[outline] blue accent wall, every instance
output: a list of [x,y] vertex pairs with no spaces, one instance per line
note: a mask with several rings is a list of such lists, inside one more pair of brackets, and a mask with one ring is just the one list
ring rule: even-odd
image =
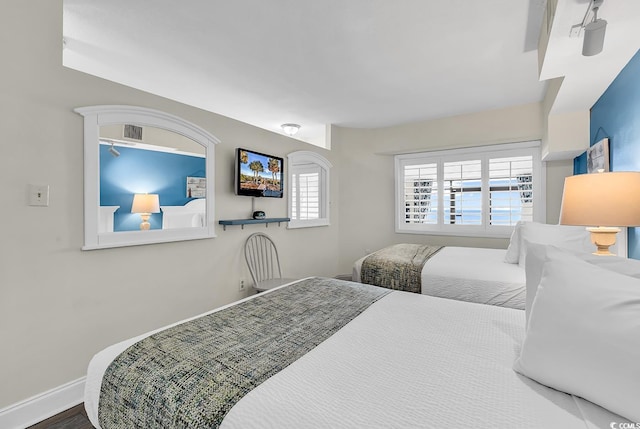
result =
[[[602,95],[591,109],[590,124],[590,146],[605,137],[609,137],[610,165],[610,171],[640,171],[640,49]],[[640,259],[640,228],[629,228],[628,241],[628,253],[630,258]],[[586,156],[584,154],[574,159],[574,174],[586,173]],[[637,194],[634,198],[640,198]],[[584,161],[580,158],[584,157]]]
[[[100,206],[121,206],[114,215],[114,231],[138,231],[141,220],[139,214],[131,214],[131,207],[134,193],[158,193],[161,206],[178,205],[184,205],[194,198],[186,198],[186,183],[187,177],[205,177],[205,158],[201,157],[161,152],[118,146],[120,157],[114,157],[108,152],[109,146],[100,144]],[[162,229],[162,213],[151,214],[150,221],[151,229]]]
[[586,150],[585,152],[578,156],[574,158],[573,164],[574,168],[574,175],[577,174],[585,174],[588,172],[588,168],[587,163],[588,162],[587,157]]

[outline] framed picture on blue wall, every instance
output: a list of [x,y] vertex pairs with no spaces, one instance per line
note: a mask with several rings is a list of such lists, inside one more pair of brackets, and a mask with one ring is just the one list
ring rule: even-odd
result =
[[187,177],[187,185],[186,194],[187,198],[202,198],[206,197],[206,178],[202,177]]
[[587,149],[587,173],[608,172],[609,170],[609,138],[604,138]]

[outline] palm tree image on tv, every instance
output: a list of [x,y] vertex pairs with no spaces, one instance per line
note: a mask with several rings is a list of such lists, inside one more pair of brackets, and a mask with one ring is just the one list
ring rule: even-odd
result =
[[248,163],[248,155],[246,151],[240,151],[240,160],[242,164],[244,164]]
[[266,192],[281,192],[280,173],[282,169],[281,160],[247,151],[240,151],[240,189],[255,190]]
[[253,182],[256,183],[260,183],[259,174],[259,173],[264,171],[264,167],[262,163],[261,162],[256,160],[257,161],[252,161],[249,165],[249,169],[254,172],[254,178]]
[[268,163],[268,169],[272,174],[272,179],[274,183],[278,183],[279,186],[279,182],[278,175],[280,172],[280,165],[279,160],[273,158],[269,158]]

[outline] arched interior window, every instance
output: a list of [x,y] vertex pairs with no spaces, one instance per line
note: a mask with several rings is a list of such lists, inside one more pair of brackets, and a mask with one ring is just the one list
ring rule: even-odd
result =
[[330,224],[330,216],[329,180],[331,163],[319,154],[309,151],[297,151],[288,155],[288,181],[290,188],[288,200],[288,210],[290,221],[287,227],[292,228],[326,226]]
[[74,110],[84,117],[84,250],[215,237],[214,206],[214,149],[219,140],[207,131],[174,115],[151,109],[132,106],[107,105],[78,108]]

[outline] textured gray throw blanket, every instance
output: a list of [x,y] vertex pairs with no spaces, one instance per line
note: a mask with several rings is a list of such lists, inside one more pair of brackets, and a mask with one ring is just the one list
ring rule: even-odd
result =
[[133,345],[116,358],[108,368],[103,378],[99,403],[99,422],[103,429],[128,428],[218,428],[227,413],[244,395],[318,345],[390,291],[366,285],[332,279],[313,278],[254,298],[231,307],[163,331],[146,338]]
[[435,246],[404,243],[393,245],[378,251],[368,256],[363,262],[361,268],[361,282],[391,289],[421,293],[421,272],[426,261],[440,250],[444,246]]

